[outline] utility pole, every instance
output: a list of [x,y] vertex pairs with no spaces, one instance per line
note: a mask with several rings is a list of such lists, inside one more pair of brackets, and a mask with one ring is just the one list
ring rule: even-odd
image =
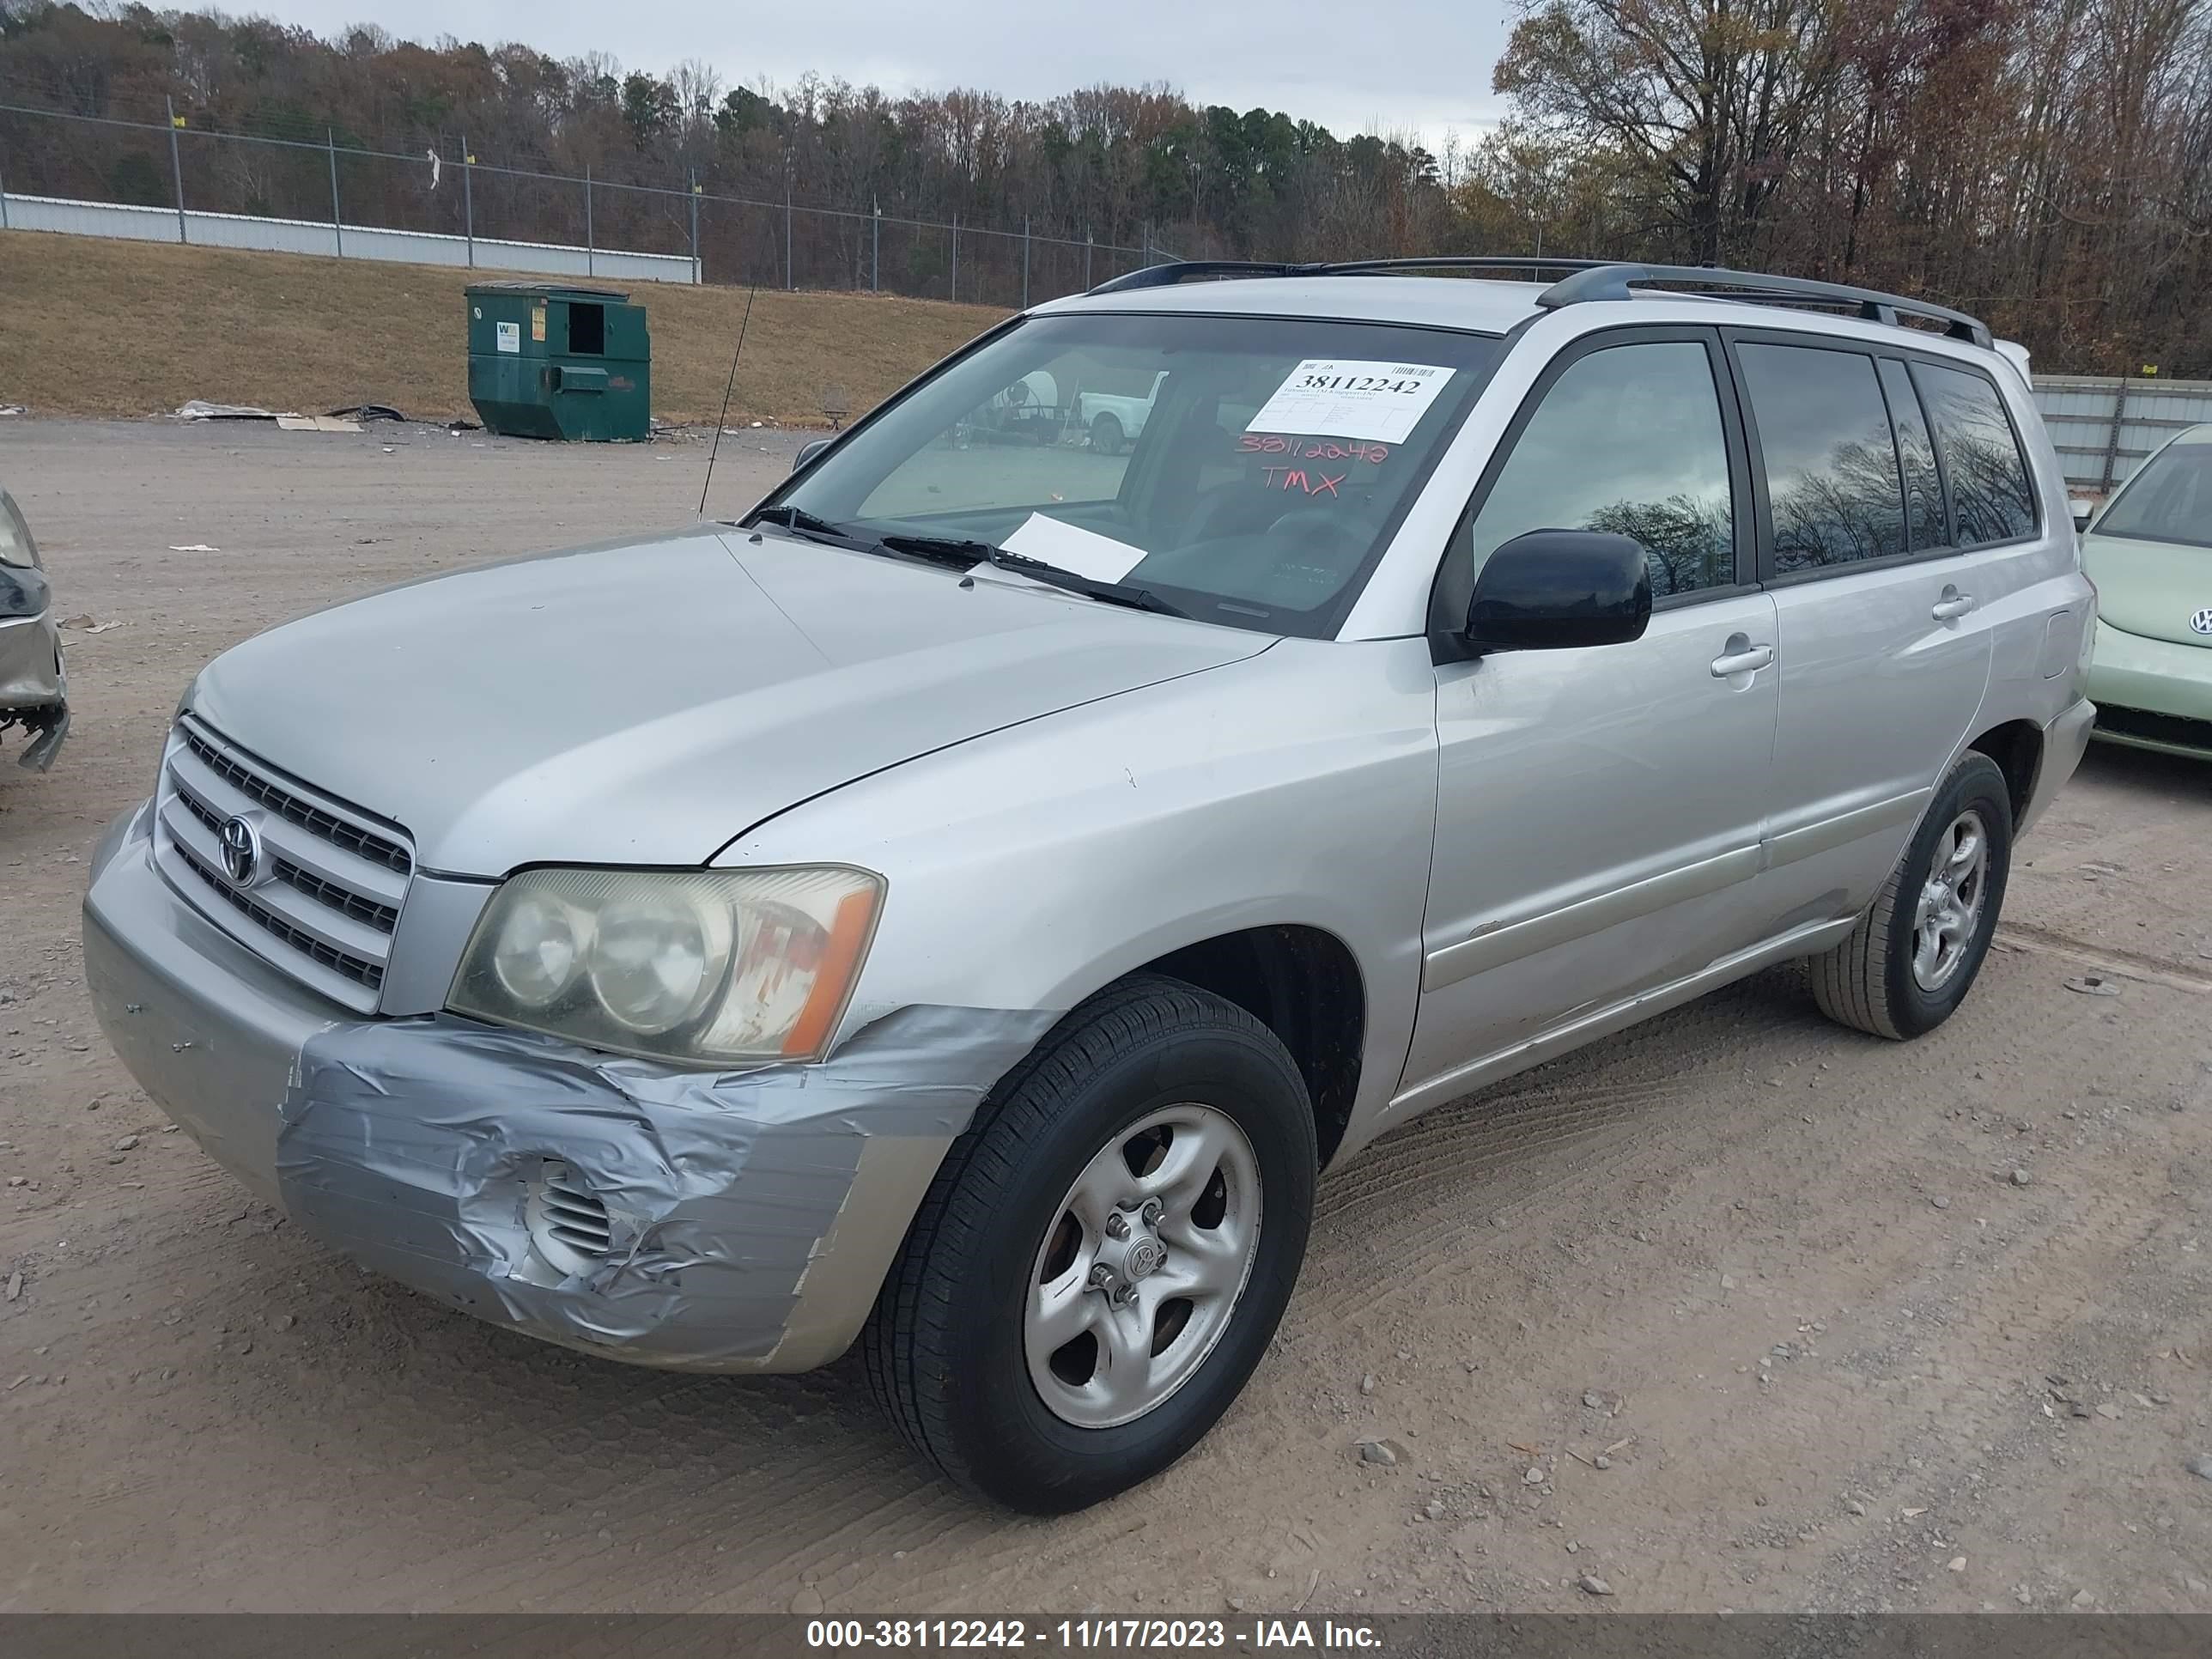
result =
[[882,215],[879,198],[874,200],[872,219],[872,292],[880,294],[880,229]]
[[586,166],[584,183],[586,230],[587,275],[595,275],[595,234],[592,208],[592,169],[588,161]]
[[183,124],[174,112],[173,98],[165,98],[169,123],[169,137],[180,245],[188,242],[184,190],[177,131]]
[[700,259],[699,226],[699,206],[702,190],[695,168],[690,173],[690,244],[695,283],[703,283],[703,275]]
[[1087,229],[1085,240],[1085,288],[1086,291],[1092,286],[1092,264],[1094,246],[1094,234]]
[[1024,220],[1023,252],[1022,309],[1029,308],[1031,241],[1030,217],[1025,215]]
[[793,172],[790,156],[787,150],[785,160],[786,185],[786,248],[787,291],[795,291],[795,274],[793,249]]
[[956,303],[957,300],[958,244],[959,216],[956,212],[952,217],[951,230],[951,297]]
[[464,133],[461,137],[464,186],[465,216],[465,234],[466,241],[468,266],[473,270],[476,264],[473,233],[472,173],[475,159]]
[[326,127],[326,149],[329,164],[336,256],[340,258],[343,258],[342,214],[337,171],[336,164],[334,131]]

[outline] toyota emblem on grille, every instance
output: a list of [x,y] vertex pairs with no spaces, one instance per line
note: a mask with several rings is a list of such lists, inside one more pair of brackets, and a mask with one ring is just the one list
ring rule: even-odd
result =
[[222,856],[225,872],[233,885],[242,889],[251,885],[259,872],[263,852],[260,834],[256,825],[245,817],[232,817],[223,824],[222,831]]
[[2212,635],[2212,606],[2197,611],[2190,620],[2192,630],[2201,635]]

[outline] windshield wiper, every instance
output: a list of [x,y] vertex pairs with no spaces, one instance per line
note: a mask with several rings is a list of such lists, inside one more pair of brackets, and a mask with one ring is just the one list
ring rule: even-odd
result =
[[1104,602],[1182,618],[1188,614],[1143,586],[1094,578],[976,539],[895,533],[880,538],[880,545],[893,551],[948,564],[972,565],[985,563],[1047,585]]
[[807,538],[857,550],[872,550],[874,544],[868,538],[859,536],[820,516],[792,506],[778,506],[766,508],[753,515],[748,523],[767,522]]

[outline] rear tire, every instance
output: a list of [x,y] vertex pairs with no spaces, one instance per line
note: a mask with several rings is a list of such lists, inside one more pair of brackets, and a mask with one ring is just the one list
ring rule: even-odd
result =
[[1286,1306],[1308,1240],[1317,1164],[1314,1118],[1301,1073],[1276,1036],[1242,1008],[1179,981],[1147,974],[1119,983],[1070,1013],[1005,1080],[949,1152],[917,1214],[861,1340],[872,1387],[897,1429],[951,1480],[987,1500],[1037,1515],[1078,1510],[1142,1482],[1182,1457],[1229,1407],[1261,1359]]
[[1092,421],[1090,428],[1092,448],[1098,453],[1110,456],[1121,453],[1124,441],[1123,428],[1116,416],[1110,413],[1102,413]]
[[1970,751],[1948,774],[1879,896],[1844,942],[1808,962],[1813,994],[1820,1011],[1839,1024],[1894,1041],[1923,1035],[1946,1020],[1965,999],[1984,960],[2006,890],[2014,831],[2009,793],[2004,774],[1987,756]]

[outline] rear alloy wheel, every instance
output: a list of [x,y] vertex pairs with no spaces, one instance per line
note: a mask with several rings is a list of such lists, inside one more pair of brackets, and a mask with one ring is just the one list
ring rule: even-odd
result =
[[2013,827],[2008,787],[2003,774],[1987,756],[1970,751],[1948,774],[1875,902],[1843,943],[1809,962],[1815,1002],[1831,1019],[1893,1040],[1920,1036],[1948,1018],[1966,995],[1985,957],[2002,903],[2008,872]]
[[1212,994],[1160,975],[1136,975],[1066,1016],[999,1088],[942,1164],[881,1294],[864,1342],[872,1383],[896,1426],[951,1479],[989,1500],[1037,1514],[1061,1513],[1092,1504],[1152,1477],[1188,1451],[1235,1400],[1275,1331],[1296,1279],[1310,1226],[1317,1163],[1313,1116],[1303,1077],[1277,1038],[1247,1012]]

